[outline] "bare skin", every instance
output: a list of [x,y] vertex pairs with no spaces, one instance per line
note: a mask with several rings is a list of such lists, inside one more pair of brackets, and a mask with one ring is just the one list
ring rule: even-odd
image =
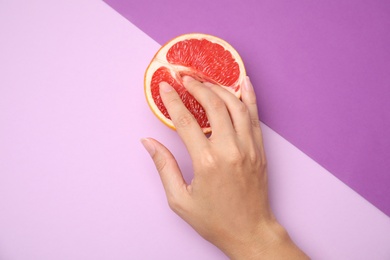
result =
[[309,259],[306,255],[295,245],[284,228],[277,222],[270,208],[267,189],[267,166],[262,137],[257,111],[256,99],[252,84],[247,77],[242,90],[242,102],[226,90],[211,84],[203,84],[189,77],[184,77],[184,84],[188,91],[199,101],[206,111],[213,131],[210,137],[205,136],[195,119],[185,107],[174,89],[165,82],[160,84],[160,93],[163,101],[181,138],[189,152],[193,163],[194,177],[190,184],[186,183],[174,157],[166,147],[154,139],[148,138],[142,139],[142,143],[151,156],[160,175],[170,208],[198,232],[204,238],[216,246],[232,259]]

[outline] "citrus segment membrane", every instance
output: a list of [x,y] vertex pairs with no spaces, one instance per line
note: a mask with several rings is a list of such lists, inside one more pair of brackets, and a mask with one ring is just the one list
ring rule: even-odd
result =
[[172,46],[169,50],[166,56],[168,62],[172,64],[179,65],[186,67],[197,74],[206,81],[213,82],[220,85],[231,86],[237,81],[240,73],[238,64],[235,60],[230,52],[217,43],[213,43],[205,39],[191,39],[187,40],[181,41]]
[[231,45],[221,39],[214,36],[202,34],[187,34],[178,37],[170,41],[161,48],[154,57],[147,69],[145,75],[145,92],[148,103],[150,107],[157,117],[165,124],[174,129],[170,116],[161,99],[159,91],[159,83],[166,82],[172,86],[177,92],[188,110],[192,113],[202,129],[206,133],[212,131],[204,109],[194,97],[187,91],[183,85],[182,77],[186,75],[190,76],[202,82],[209,82],[220,86],[228,90],[239,98],[241,94],[240,86],[245,77],[245,69],[241,58]]

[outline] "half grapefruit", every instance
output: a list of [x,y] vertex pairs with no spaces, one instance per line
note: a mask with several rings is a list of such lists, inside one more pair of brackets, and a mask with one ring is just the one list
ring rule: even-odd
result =
[[144,84],[145,93],[148,104],[155,115],[165,124],[174,130],[175,128],[169,114],[162,101],[159,92],[159,83],[164,81],[168,83],[176,90],[186,107],[193,115],[205,134],[211,132],[211,128],[204,109],[192,95],[187,91],[183,85],[182,77],[188,75],[202,82],[210,82],[228,90],[238,98],[241,96],[241,86],[245,78],[246,74],[243,62],[237,51],[227,42],[217,37],[205,34],[194,33],[179,36],[171,40],[161,47],[155,55],[149,65],[145,73]]

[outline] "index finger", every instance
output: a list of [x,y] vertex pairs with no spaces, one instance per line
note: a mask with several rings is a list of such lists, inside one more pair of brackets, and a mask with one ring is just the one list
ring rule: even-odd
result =
[[184,143],[191,156],[192,156],[204,149],[205,146],[208,145],[208,141],[201,128],[198,123],[194,117],[188,110],[185,106],[177,93],[172,86],[165,82],[160,82],[160,92],[161,98],[179,135]]

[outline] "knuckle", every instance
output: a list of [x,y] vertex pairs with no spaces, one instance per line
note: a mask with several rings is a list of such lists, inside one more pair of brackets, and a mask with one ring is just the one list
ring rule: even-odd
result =
[[194,118],[191,113],[185,113],[181,115],[175,120],[175,126],[180,128],[187,127],[193,123],[195,119]]
[[204,153],[201,159],[201,165],[209,169],[216,168],[217,166],[217,161],[216,156],[210,153]]
[[260,155],[262,156],[257,156],[257,158],[255,162],[254,163],[258,169],[261,169],[259,170],[263,171],[267,169],[267,161],[264,156]]
[[268,165],[267,161],[264,155],[263,155],[261,159],[260,160],[260,164],[262,169],[266,169]]
[[230,165],[237,166],[242,164],[245,160],[245,155],[241,153],[238,149],[234,149],[234,150],[230,152],[230,156],[228,157],[228,161]]
[[225,106],[224,102],[219,98],[214,98],[209,101],[209,107],[214,110],[219,110],[224,108]]
[[250,151],[248,157],[251,164],[255,164],[259,163],[260,159],[257,152],[255,150],[251,150],[253,151]]
[[244,103],[240,102],[237,104],[237,111],[243,114],[248,114],[249,112],[247,107]]
[[155,157],[154,160],[155,165],[158,172],[162,172],[165,168],[167,164],[167,162],[164,158],[160,157]]
[[260,122],[258,118],[251,118],[251,123],[254,128],[260,128]]
[[172,97],[172,95],[170,96],[166,98],[165,97],[164,104],[167,107],[171,107],[178,103],[180,99],[178,96],[174,95]]
[[251,164],[255,166],[262,171],[266,170],[267,166],[267,162],[264,155],[260,154],[258,153],[260,152],[250,153],[250,160]]

